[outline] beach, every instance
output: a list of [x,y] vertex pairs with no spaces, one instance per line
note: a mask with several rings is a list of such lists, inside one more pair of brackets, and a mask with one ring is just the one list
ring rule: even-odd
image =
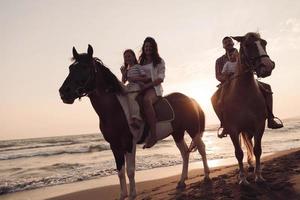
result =
[[[72,195],[76,195],[76,199],[93,199],[93,197],[85,198],[91,195],[101,196],[101,199],[116,199],[119,194],[119,182],[113,156],[108,144],[99,134],[94,134],[15,140],[0,141],[0,200],[34,200],[55,198],[60,199],[73,199]],[[138,199],[173,199],[178,197],[169,194],[181,195],[183,199],[190,198],[195,191],[194,185],[200,184],[202,188],[209,187],[203,183],[202,161],[198,152],[190,153],[189,176],[187,187],[182,193],[177,193],[175,189],[182,167],[182,162],[180,154],[172,138],[168,136],[166,140],[160,141],[151,149],[143,150],[140,144],[137,148],[136,165],[136,176]],[[280,172],[278,176],[273,176],[269,179],[279,178],[288,164],[284,163],[281,169],[278,163],[272,164],[279,155],[287,155],[298,150],[300,146],[300,118],[285,119],[285,127],[277,130],[266,129],[262,144],[262,157],[264,162],[271,162],[270,167],[263,167],[263,174],[269,170],[265,178],[269,181],[268,174]],[[216,127],[207,126],[203,139],[205,143],[209,166],[211,170],[212,182],[213,186],[224,181],[235,188],[236,178],[237,161],[234,155],[234,149],[229,137],[219,140],[216,135]],[[285,181],[280,180],[280,184],[286,182],[289,188],[292,179],[297,182],[297,176],[292,177],[297,167],[292,167],[293,171],[288,171],[291,180]],[[299,155],[296,159],[292,158],[286,158],[297,166],[300,162]],[[189,144],[191,138],[185,137],[185,141]],[[244,163],[247,157],[244,153]],[[212,191],[217,193],[219,188]],[[300,188],[296,184],[292,187]],[[201,195],[211,194],[205,192]],[[233,192],[229,194],[236,196]]]
[[[249,186],[241,186],[237,184],[237,165],[227,165],[216,167],[211,169],[211,181],[206,183],[203,179],[203,172],[201,168],[189,170],[189,177],[186,183],[187,185],[185,189],[177,190],[176,186],[180,176],[178,168],[170,167],[159,168],[151,170],[142,171],[137,173],[137,199],[212,199],[247,199],[251,200],[284,199],[295,200],[300,198],[300,148],[288,150],[279,152],[263,157],[262,162],[263,169],[262,174],[267,181],[262,184],[258,184],[254,183],[253,173],[249,172],[248,176]],[[0,197],[1,200],[21,200],[29,199],[34,200],[38,199],[59,200],[73,200],[114,199],[118,199],[120,185],[116,184],[99,187],[100,179],[85,181],[49,187],[33,190],[14,193]],[[118,176],[113,176],[105,181],[108,183],[116,183]],[[165,174],[166,178],[158,178],[160,174]],[[173,173],[177,173],[177,175],[167,176]]]

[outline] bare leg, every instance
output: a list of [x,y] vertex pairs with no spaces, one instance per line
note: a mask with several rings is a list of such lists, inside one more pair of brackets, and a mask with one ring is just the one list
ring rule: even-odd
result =
[[183,138],[181,142],[176,143],[177,146],[180,151],[183,161],[183,165],[181,177],[180,181],[178,183],[177,188],[182,188],[186,187],[185,181],[187,178],[188,172],[189,156],[188,146],[187,145]]
[[126,156],[127,174],[129,181],[130,190],[129,193],[129,200],[132,200],[136,198],[136,193],[135,176],[135,161],[136,149],[136,145],[134,142],[133,146],[132,153],[127,153]]
[[239,139],[239,135],[236,131],[235,133],[231,133],[230,136],[234,146],[235,150],[235,155],[238,161],[239,167],[239,184],[242,185],[248,185],[249,183],[246,179],[245,173],[243,165],[243,152],[240,143]]
[[146,141],[146,143],[144,146],[144,148],[149,148],[153,146],[154,146],[157,141],[156,130],[156,124],[157,120],[155,115],[155,111],[154,110],[153,105],[158,99],[158,98],[155,92],[154,88],[150,88],[152,89],[148,89],[145,94],[143,100],[143,106],[145,113],[147,121],[150,127],[150,135]]

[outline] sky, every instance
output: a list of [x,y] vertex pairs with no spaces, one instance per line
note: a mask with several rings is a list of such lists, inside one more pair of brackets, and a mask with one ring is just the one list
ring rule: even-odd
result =
[[76,102],[72,105],[63,104],[59,96],[58,90],[68,73],[68,67],[71,63],[72,47],[75,46],[78,52],[86,52],[89,43],[94,47],[94,56],[99,57],[120,79],[121,75],[119,69],[123,61],[122,54],[125,49],[131,48],[139,55],[143,40],[148,36],[154,37],[158,44],[159,52],[166,64],[166,78],[163,84],[165,94],[173,92],[181,92],[195,98],[200,104],[206,115],[206,125],[219,123],[210,103],[210,97],[216,89],[217,83],[214,72],[216,59],[225,53],[221,41],[224,36],[235,36],[258,31],[268,42],[267,50],[272,60],[276,61],[276,67],[271,76],[261,81],[271,84],[274,94],[274,114],[283,119],[300,116],[300,87],[298,83],[300,71],[299,59],[300,51],[300,1],[296,0],[283,1],[275,0],[259,1],[230,0],[224,1],[184,0],[112,0],[108,1],[100,0],[45,0],[41,1],[31,0],[0,0],[0,87],[1,91],[0,110],[0,140],[23,138],[42,137],[94,133],[99,133],[99,126],[98,117],[91,106],[88,97]]

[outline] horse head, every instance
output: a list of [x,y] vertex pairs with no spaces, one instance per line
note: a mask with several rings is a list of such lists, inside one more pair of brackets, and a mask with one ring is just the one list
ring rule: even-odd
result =
[[69,73],[63,84],[59,90],[60,96],[64,103],[71,104],[75,101],[76,98],[80,98],[88,95],[97,89],[104,91],[107,93],[113,92],[115,93],[122,92],[122,87],[119,81],[116,77],[108,68],[104,66],[101,60],[93,57],[93,49],[91,45],[88,45],[87,53],[78,54],[74,46],[73,49],[73,58],[74,62],[69,66]]
[[240,42],[240,55],[241,63],[245,65],[251,69],[256,72],[257,76],[263,78],[271,75],[272,71],[275,67],[275,63],[271,60],[266,51],[266,47],[267,43],[266,40],[262,39],[258,33],[254,33],[250,32],[243,36],[231,37],[236,41]]
[[89,45],[87,51],[87,53],[78,54],[74,46],[73,49],[73,56],[72,60],[74,60],[74,61],[69,67],[69,73],[59,90],[60,96],[64,103],[71,104],[73,103],[76,98],[79,98],[88,94],[88,92],[92,90],[94,88],[91,88],[93,84],[94,80],[94,72],[95,68],[94,66],[93,49],[91,45]]

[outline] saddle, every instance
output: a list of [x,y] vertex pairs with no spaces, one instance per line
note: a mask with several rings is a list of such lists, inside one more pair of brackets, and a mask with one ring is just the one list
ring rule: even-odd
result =
[[[171,121],[174,120],[175,116],[174,111],[172,107],[167,99],[163,97],[159,97],[157,101],[154,104],[154,109],[156,116],[157,122],[167,121]],[[137,101],[140,107],[140,111],[143,119],[145,120],[145,116],[142,104],[142,98],[140,95],[137,97]]]
[[[157,122],[170,122],[174,120],[175,116],[174,111],[172,107],[167,99],[163,97],[159,97],[159,99],[155,102],[154,106],[154,110],[156,115]],[[144,130],[143,131],[142,136],[138,142],[137,143],[137,144],[141,144],[145,142],[146,138],[148,137],[150,128],[145,119],[144,111],[142,106],[141,105],[142,99],[140,95],[137,97],[137,101],[140,107],[141,115],[145,122]]]

